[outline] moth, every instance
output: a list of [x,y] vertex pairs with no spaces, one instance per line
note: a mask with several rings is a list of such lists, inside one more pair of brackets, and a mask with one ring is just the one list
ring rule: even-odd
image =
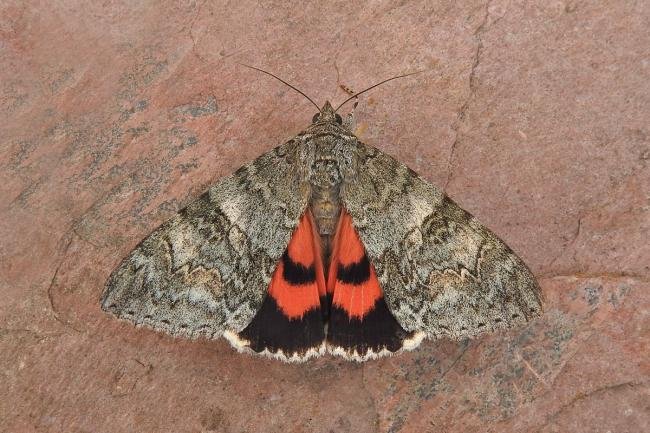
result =
[[353,134],[349,117],[345,122],[328,101],[320,108],[308,96],[271,74],[262,70],[298,91],[318,108],[311,125],[296,136],[252,161],[217,183],[143,240],[111,274],[100,302],[103,309],[123,319],[180,337],[225,337],[237,350],[270,356],[286,361],[301,361],[328,353],[359,362],[416,348],[424,340],[445,337],[458,340],[524,323],[542,312],[541,290],[529,269],[507,245],[442,192],[396,159],[362,142]]

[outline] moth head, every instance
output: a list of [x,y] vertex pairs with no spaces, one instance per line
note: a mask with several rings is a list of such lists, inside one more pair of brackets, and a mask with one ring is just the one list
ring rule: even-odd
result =
[[327,123],[325,122],[336,123],[342,126],[342,117],[337,113],[335,111],[329,102],[327,100],[318,113],[315,114],[312,119],[312,123]]

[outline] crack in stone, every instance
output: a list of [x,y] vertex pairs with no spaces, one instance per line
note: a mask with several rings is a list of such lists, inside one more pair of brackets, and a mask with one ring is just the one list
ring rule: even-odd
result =
[[573,272],[575,273],[559,274],[542,274],[537,277],[538,280],[551,279],[571,278],[582,279],[595,279],[612,280],[628,278],[640,281],[646,283],[650,283],[650,277],[640,274],[622,272],[616,273],[612,272],[594,273],[589,273]]
[[[411,414],[419,411],[422,407],[424,401],[430,399],[430,395],[429,397],[419,398],[414,401],[406,402],[398,408],[396,412],[392,418],[393,420],[388,430],[389,433],[396,433],[400,431]],[[445,370],[441,372],[439,377],[435,379],[432,385],[437,388],[443,381],[450,372],[454,370],[457,365],[467,352],[472,346],[472,340],[466,339],[461,343],[463,346],[462,350]],[[478,348],[481,344],[480,342],[473,347]]]
[[100,195],[99,198],[95,199],[86,209],[81,212],[81,214],[72,220],[72,231],[83,240],[85,240],[76,233],[78,226],[82,224],[85,220],[88,214],[97,210],[100,206],[105,204],[111,195],[115,195],[113,193],[116,187],[113,187],[108,193]]
[[[562,364],[558,370],[554,372],[551,372],[552,376],[550,380],[550,386],[546,390],[550,392],[553,388],[557,379],[571,362],[578,354],[582,352],[583,348],[586,347],[589,341],[597,331],[597,329],[587,329],[587,333],[586,336],[577,339],[574,344],[576,348],[562,363]],[[577,334],[581,331],[577,329]]]
[[47,334],[43,334],[38,331],[26,328],[0,328],[0,339],[6,335],[13,334],[27,334],[32,336],[40,342],[51,336]]
[[[575,229],[572,239],[567,243],[562,251],[553,259],[549,265],[549,268],[553,268],[557,262],[563,255],[564,251],[568,248],[573,248],[581,232],[582,228],[582,222],[584,217],[580,216],[578,219],[576,231]],[[577,250],[574,249],[572,257],[574,264],[576,261]]]
[[97,249],[100,249],[101,247],[88,239],[85,238],[78,233],[76,227],[73,226],[72,231],[79,239],[88,244],[92,246]]
[[70,229],[64,237],[68,237],[67,243],[63,249],[62,257],[58,264],[52,277],[49,285],[47,289],[47,294],[51,309],[55,320],[62,324],[64,327],[69,328],[79,333],[82,333],[82,331],[76,328],[70,323],[64,320],[60,317],[58,312],[55,306],[52,291],[53,288],[60,269],[64,262],[67,256],[68,251],[72,243],[74,236],[71,235],[74,234],[74,230]]
[[195,57],[205,64],[209,64],[209,62],[199,54],[196,48],[196,39],[193,33],[194,26],[199,17],[202,8],[206,2],[198,4],[197,10],[192,20],[188,31],[188,35],[192,42],[192,46],[191,50]]
[[547,389],[545,390],[550,390],[551,388],[549,385],[543,378],[533,367],[525,358],[519,351],[515,351],[517,357],[531,373],[539,383],[540,383]]
[[136,358],[132,358],[132,360],[144,368],[146,369],[143,374],[137,376],[134,381],[129,390],[125,392],[111,395],[116,398],[121,398],[130,395],[135,389],[139,381],[149,375],[154,369],[153,364],[146,364]]
[[[200,3],[197,7],[196,12],[189,25],[189,28],[187,32],[187,36],[189,37],[192,42],[192,46],[191,51],[194,56],[199,60],[207,65],[211,64],[207,59],[200,55],[197,49],[197,39],[194,35],[194,27],[200,15],[201,11],[203,7],[207,2],[207,0]],[[228,54],[221,54],[221,60],[224,60],[237,54],[248,51],[244,49],[236,50]]]
[[471,341],[467,339],[467,342],[461,353],[460,353],[452,363],[442,374],[438,380],[438,382],[441,382],[446,376],[450,371],[452,371],[461,359],[469,349],[471,345]]
[[573,239],[571,243],[571,248],[573,248],[573,253],[572,257],[573,263],[576,263],[577,250],[575,247],[575,245],[580,235],[582,227],[582,223],[583,219],[582,217],[579,217],[577,226]]
[[455,134],[454,140],[451,145],[447,166],[447,178],[444,185],[443,191],[446,192],[453,176],[453,166],[457,145],[461,135],[459,131],[460,127],[468,112],[470,103],[474,97],[476,90],[476,70],[480,62],[481,54],[483,50],[483,46],[482,35],[485,31],[489,20],[489,8],[492,0],[487,0],[485,4],[485,10],[482,22],[474,32],[474,38],[476,42],[476,47],[468,81],[469,91],[467,97],[459,109],[456,119],[451,127]]
[[[546,394],[554,388],[556,380],[575,357],[581,352],[583,348],[589,346],[589,340],[595,335],[601,331],[600,326],[605,320],[598,320],[594,322],[590,322],[587,324],[583,321],[576,328],[576,338],[574,345],[576,348],[562,363],[561,367],[556,371],[552,372],[549,385],[544,381],[540,380],[545,386],[547,391],[544,395]],[[625,297],[621,298],[621,303],[625,302]],[[531,372],[537,377],[537,375],[531,368]],[[566,276],[567,279],[575,276]],[[557,278],[565,278],[564,276],[560,276]],[[519,353],[518,356],[522,357]],[[591,278],[596,278],[592,276]]]
[[39,179],[35,180],[28,179],[28,183],[14,199],[9,203],[8,207],[10,208],[17,204],[19,204],[22,208],[26,207],[29,197],[35,193],[38,188],[42,186],[44,182],[45,176],[41,176]]
[[537,429],[535,433],[541,432],[544,428],[550,424],[555,423],[557,418],[564,412],[572,408],[577,403],[586,399],[611,391],[618,391],[625,388],[635,388],[641,386],[647,386],[650,382],[646,381],[639,382],[633,381],[626,382],[604,386],[585,393],[578,393],[568,402],[560,406],[559,409],[552,414],[546,417],[546,422]]

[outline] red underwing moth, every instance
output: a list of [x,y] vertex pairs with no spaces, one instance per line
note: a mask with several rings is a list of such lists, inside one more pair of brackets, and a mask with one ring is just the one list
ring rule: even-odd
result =
[[237,349],[294,362],[329,353],[359,362],[416,348],[424,338],[464,338],[526,322],[542,312],[541,290],[527,266],[501,240],[439,190],[403,164],[375,148],[359,141],[346,121],[326,102],[304,131],[221,180],[142,241],[111,274],[101,301],[103,309],[117,316],[179,337],[224,337]]

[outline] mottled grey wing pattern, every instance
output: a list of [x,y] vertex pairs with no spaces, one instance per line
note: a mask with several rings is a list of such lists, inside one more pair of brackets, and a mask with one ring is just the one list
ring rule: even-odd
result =
[[125,319],[176,335],[195,337],[201,334],[211,337],[219,336],[226,330],[240,331],[249,323],[262,304],[274,269],[285,248],[307,204],[308,193],[301,181],[295,165],[295,141],[290,141],[259,157],[213,186],[195,201],[157,229],[137,246],[112,274],[108,281],[102,300],[103,309]]
[[408,331],[422,331],[432,338],[446,336],[457,339],[473,336],[482,332],[521,323],[541,313],[541,295],[540,288],[526,265],[499,239],[472,216],[458,206],[439,190],[398,161],[372,147],[359,144],[360,158],[357,176],[343,186],[342,201],[349,213],[378,275],[389,308],[400,324]]

